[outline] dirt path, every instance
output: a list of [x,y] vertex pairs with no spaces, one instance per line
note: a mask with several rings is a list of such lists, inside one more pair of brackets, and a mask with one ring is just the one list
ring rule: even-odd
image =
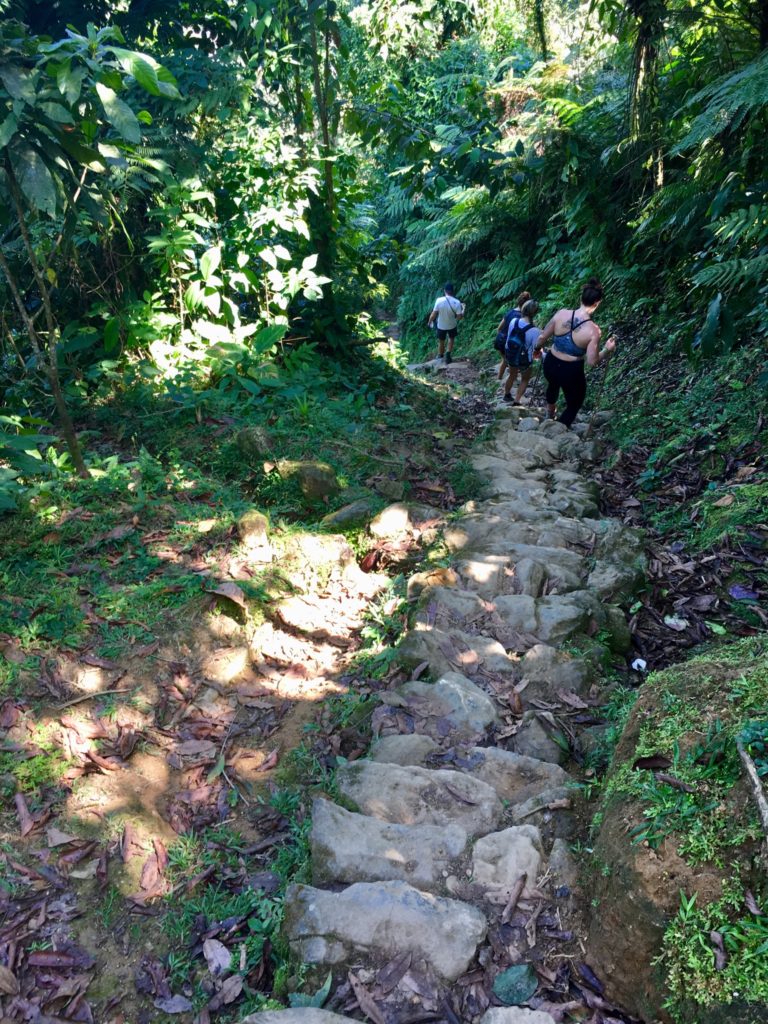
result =
[[[586,423],[570,433],[535,410],[502,409],[491,437],[475,450],[471,464],[486,481],[481,494],[442,530],[448,564],[412,575],[407,588],[415,609],[397,655],[404,670],[373,713],[375,740],[368,757],[339,767],[333,793],[314,802],[311,838],[312,885],[296,884],[287,891],[285,933],[295,956],[319,983],[330,968],[341,979],[328,1005],[341,1013],[360,1012],[375,1022],[455,1021],[489,1024],[556,1024],[574,1013],[582,1020],[631,1020],[608,1000],[583,944],[585,892],[568,844],[578,836],[576,779],[564,769],[569,753],[579,755],[581,730],[594,722],[606,665],[630,646],[626,618],[619,604],[642,576],[640,536],[617,521],[600,518],[590,468],[598,453],[594,442],[583,440]],[[303,1009],[253,1014],[247,1024],[344,1021],[359,1018]],[[467,373],[461,364],[446,372]]]

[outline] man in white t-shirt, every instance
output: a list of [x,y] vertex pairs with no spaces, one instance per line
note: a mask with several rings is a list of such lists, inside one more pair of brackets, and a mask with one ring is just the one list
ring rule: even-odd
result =
[[[444,295],[437,299],[428,321],[430,327],[436,320],[438,342],[439,346],[438,359],[445,357],[445,364],[452,363],[452,353],[459,320],[464,316],[465,306],[455,297],[453,285],[448,282],[444,288]],[[448,348],[445,352],[446,337],[448,341]]]

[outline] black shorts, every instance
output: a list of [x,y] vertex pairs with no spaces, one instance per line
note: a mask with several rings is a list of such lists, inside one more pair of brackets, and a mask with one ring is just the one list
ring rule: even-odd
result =
[[457,328],[446,330],[441,329],[437,328],[437,337],[439,341],[445,341],[446,337],[454,341],[457,336]]

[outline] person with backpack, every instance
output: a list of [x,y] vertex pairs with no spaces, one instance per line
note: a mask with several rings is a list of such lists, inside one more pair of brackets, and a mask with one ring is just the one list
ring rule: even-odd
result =
[[551,348],[544,357],[543,372],[548,384],[546,395],[550,418],[555,419],[556,405],[561,389],[565,398],[565,409],[558,420],[570,428],[586,396],[585,362],[592,368],[607,359],[615,349],[616,343],[612,336],[600,350],[601,331],[593,318],[603,298],[603,287],[597,279],[592,278],[583,289],[581,295],[581,305],[575,309],[562,309],[557,312],[543,330],[535,344],[535,350],[541,349],[552,338]]
[[[443,296],[437,299],[428,321],[430,328],[436,320],[438,344],[439,348],[437,359],[444,358],[446,364],[451,364],[454,344],[457,334],[458,323],[465,313],[465,305],[458,300],[455,296],[453,284],[446,283]],[[448,342],[448,347],[446,352],[446,338]]]
[[532,298],[531,293],[523,290],[517,298],[515,307],[507,311],[504,315],[498,327],[494,343],[494,348],[501,354],[501,359],[498,371],[498,379],[502,381],[507,366],[504,354],[509,327],[512,320],[520,317],[522,307],[526,302]]
[[515,404],[520,404],[531,376],[534,357],[534,348],[542,332],[534,323],[534,319],[539,310],[539,304],[534,300],[529,299],[523,303],[520,316],[512,319],[509,325],[505,348],[505,364],[510,368],[504,387],[503,401],[512,402],[512,388],[519,375],[520,380],[514,400]]

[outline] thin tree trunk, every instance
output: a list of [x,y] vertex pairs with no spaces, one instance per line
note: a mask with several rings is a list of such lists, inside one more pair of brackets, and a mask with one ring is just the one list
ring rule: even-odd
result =
[[90,475],[84,461],[77,434],[62,391],[58,368],[57,340],[58,336],[47,280],[41,270],[27,227],[21,194],[10,161],[6,160],[6,173],[24,247],[27,253],[43,306],[48,334],[47,350],[43,348],[33,321],[26,310],[20,291],[4,255],[0,263],[25,326],[31,343],[49,383],[64,437],[70,452],[75,470],[81,478],[87,479]]

